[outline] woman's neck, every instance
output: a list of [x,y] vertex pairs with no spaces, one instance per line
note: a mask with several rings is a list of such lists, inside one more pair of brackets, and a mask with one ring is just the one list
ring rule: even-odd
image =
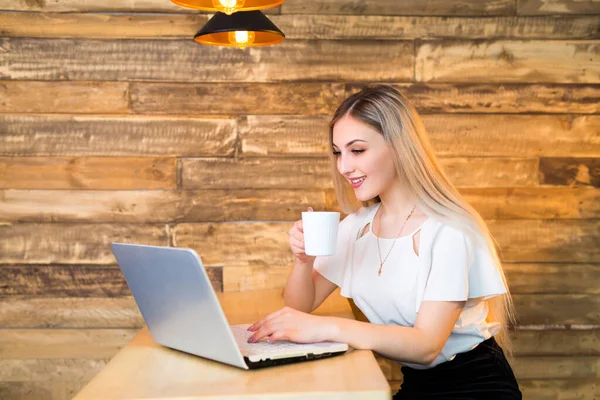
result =
[[380,194],[381,208],[380,212],[383,212],[383,215],[389,218],[399,218],[406,217],[415,205],[415,201],[411,196],[407,196],[405,192],[401,191],[398,187],[394,189],[391,189],[384,193]]

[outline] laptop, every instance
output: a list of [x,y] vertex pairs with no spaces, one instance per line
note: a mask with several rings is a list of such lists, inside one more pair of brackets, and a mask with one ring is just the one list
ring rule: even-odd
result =
[[193,249],[117,243],[112,243],[111,247],[141,313],[155,342],[164,346],[195,355],[245,369],[250,369],[313,360],[340,355],[348,351],[348,345],[344,343],[327,342],[310,344],[301,344],[284,341],[270,343],[262,341],[257,343],[247,343],[247,338],[253,333],[246,330],[249,325],[229,325],[210,281],[199,257]]

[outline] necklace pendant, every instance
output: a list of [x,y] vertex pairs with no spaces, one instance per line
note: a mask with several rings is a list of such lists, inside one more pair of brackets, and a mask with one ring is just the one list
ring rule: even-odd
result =
[[[382,275],[381,274],[383,265],[391,253],[392,250],[396,241],[400,236],[404,227],[413,214],[416,208],[416,204],[415,204],[409,214],[404,221],[397,236],[395,237],[391,247],[388,253],[385,258],[382,258],[380,246],[379,241],[379,236],[377,236],[377,245],[379,256],[380,262],[380,266],[378,270],[378,276]],[[381,218],[382,212],[379,212],[379,224],[381,228]]]

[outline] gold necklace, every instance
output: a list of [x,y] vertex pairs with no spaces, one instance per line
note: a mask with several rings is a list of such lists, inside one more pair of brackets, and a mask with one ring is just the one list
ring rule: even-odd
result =
[[[378,276],[380,276],[382,271],[383,265],[391,253],[392,250],[396,241],[400,236],[404,227],[405,226],[407,222],[413,214],[416,208],[416,205],[414,205],[411,211],[407,217],[402,225],[398,234],[395,238],[389,251],[385,258],[382,261],[379,240],[379,236],[376,236],[377,240],[378,250],[380,261],[380,266],[378,270]],[[379,228],[381,232],[381,213],[380,212],[379,217]]]

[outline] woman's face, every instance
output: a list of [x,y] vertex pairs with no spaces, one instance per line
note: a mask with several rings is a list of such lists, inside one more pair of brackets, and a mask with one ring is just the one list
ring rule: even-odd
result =
[[381,134],[376,130],[347,114],[335,124],[333,130],[333,146],[334,154],[337,159],[337,168],[340,174],[346,178],[351,185],[358,200],[367,201],[385,192],[396,183],[396,172],[393,161],[393,153]]

